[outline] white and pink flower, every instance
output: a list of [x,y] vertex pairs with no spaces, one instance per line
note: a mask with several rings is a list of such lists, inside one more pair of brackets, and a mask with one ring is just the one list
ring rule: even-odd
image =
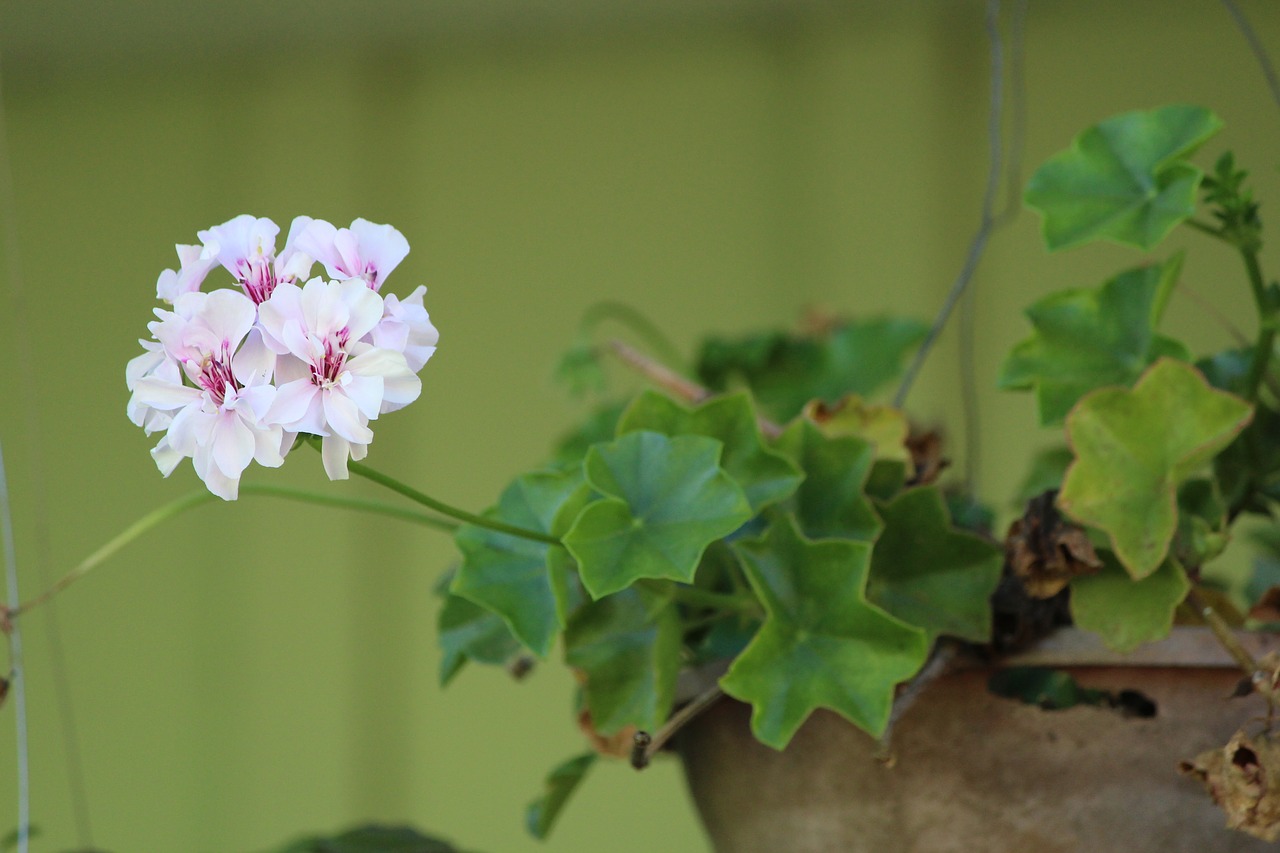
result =
[[331,278],[338,280],[361,278],[373,291],[379,291],[386,278],[409,253],[409,244],[400,231],[387,224],[376,224],[358,217],[349,228],[337,228],[325,220],[312,220],[298,236],[298,248],[323,265]]
[[203,255],[221,265],[232,274],[256,305],[268,299],[278,283],[290,283],[307,278],[313,263],[312,257],[297,247],[297,237],[312,225],[310,217],[296,217],[291,225],[284,249],[276,256],[275,241],[280,229],[272,220],[244,214],[198,234],[203,244]]
[[282,283],[258,311],[266,345],[278,355],[275,374],[279,392],[266,418],[288,431],[322,436],[322,454],[325,471],[331,479],[347,479],[347,459],[362,460],[374,435],[367,424],[382,412],[384,403],[399,408],[417,398],[422,387],[419,379],[410,369],[402,353],[364,341],[383,317],[383,299],[358,278],[337,282],[314,278],[301,288]]
[[[349,229],[301,216],[293,220],[283,251],[274,252],[279,229],[273,221],[243,214],[198,234],[201,245],[178,245],[179,270],[165,270],[157,281],[157,297],[173,307],[154,311],[158,319],[147,325],[154,337],[127,366],[128,416],[148,434],[163,433],[151,454],[165,477],[186,457],[211,491],[228,500],[237,497],[240,477],[251,462],[277,468],[299,432],[320,437],[324,468],[331,479],[346,479],[349,461],[363,459],[373,438],[370,422],[415,400],[422,390],[417,373],[434,353],[439,336],[423,304],[426,287],[419,287],[404,299],[378,291],[409,251],[408,243],[397,229],[356,218]],[[217,264],[230,271],[242,289],[199,290]],[[314,278],[301,285],[318,259],[332,279]]]
[[182,458],[192,458],[196,472],[211,491],[227,500],[236,499],[240,476],[252,460],[269,468],[282,465],[282,428],[264,419],[278,390],[266,381],[259,354],[240,349],[254,325],[257,310],[250,299],[234,290],[222,289],[210,293],[196,292],[181,295],[171,312],[157,309],[158,320],[149,324],[167,359],[180,369],[182,382],[156,369],[134,380],[134,404],[168,415],[167,432],[152,452],[160,471],[167,477]]

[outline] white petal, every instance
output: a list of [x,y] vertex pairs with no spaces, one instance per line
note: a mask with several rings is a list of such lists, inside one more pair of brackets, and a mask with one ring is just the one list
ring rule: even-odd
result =
[[349,441],[360,443],[368,443],[372,441],[373,433],[363,422],[361,413],[354,402],[338,389],[331,389],[322,393],[325,420],[335,433]]
[[[315,432],[322,427],[323,415],[316,404],[321,392],[307,379],[299,379],[278,387],[275,399],[263,418],[266,423],[280,425],[284,428],[304,432]],[[313,408],[317,410],[314,417],[307,418]]]
[[410,249],[407,241],[401,232],[388,224],[376,224],[358,217],[351,225],[350,230],[358,237],[360,255],[364,268],[361,272],[374,271],[369,285],[377,289],[407,255]]
[[331,480],[345,480],[349,478],[347,466],[349,443],[340,436],[331,435],[325,437],[322,441],[322,458],[325,471]]
[[216,418],[210,438],[210,447],[214,463],[226,476],[238,478],[253,458],[255,447],[254,431],[236,412],[228,411],[222,413]]
[[381,410],[384,396],[384,381],[382,376],[365,376],[349,375],[348,381],[344,385],[342,390],[351,400],[364,417],[370,419],[376,418]]

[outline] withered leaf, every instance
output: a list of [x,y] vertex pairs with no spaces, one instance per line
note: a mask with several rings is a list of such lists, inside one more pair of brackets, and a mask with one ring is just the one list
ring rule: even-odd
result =
[[1248,613],[1248,618],[1264,622],[1280,622],[1280,586],[1271,586],[1251,608]]
[[605,756],[617,758],[630,758],[638,729],[633,725],[627,725],[615,733],[606,736],[601,734],[595,727],[589,711],[583,708],[578,717],[578,724],[580,729],[586,737],[592,749],[597,753]]
[[943,456],[943,444],[941,435],[935,430],[913,433],[907,437],[906,443],[915,471],[911,485],[925,485],[935,482],[943,470],[950,465],[950,460]]
[[1224,748],[1206,751],[1190,761],[1183,761],[1179,767],[1181,772],[1200,781],[1213,799],[1226,812],[1228,828],[1239,830],[1269,842],[1280,840],[1280,789],[1272,781],[1280,777],[1280,741],[1274,741],[1264,735],[1251,739],[1241,730],[1234,735]]
[[1031,597],[1045,599],[1057,594],[1076,576],[1097,573],[1103,565],[1083,529],[1065,520],[1055,506],[1056,491],[1045,492],[1029,501],[1024,515],[1011,525],[1005,541],[1006,560],[1012,574],[1019,579]]

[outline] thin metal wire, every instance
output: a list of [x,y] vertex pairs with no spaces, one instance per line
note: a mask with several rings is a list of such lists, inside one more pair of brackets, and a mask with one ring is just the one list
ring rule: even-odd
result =
[[1265,48],[1254,29],[1246,17],[1233,0],[1222,0],[1223,4],[1234,19],[1237,26],[1241,31],[1260,65],[1273,99],[1280,107],[1280,80]]
[[984,24],[990,40],[991,72],[991,91],[988,128],[990,162],[984,194],[980,224],[971,241],[962,270],[954,281],[940,310],[928,334],[905,373],[893,400],[895,408],[901,408],[922,366],[973,276],[994,225],[993,208],[1002,168],[1003,47],[998,25],[1000,6],[999,0],[988,0]]
[[[30,825],[30,790],[27,713],[21,632],[14,624],[8,634],[8,641],[11,671],[9,689],[15,709],[17,774],[18,778],[18,808],[17,853],[27,853],[29,847]],[[7,601],[10,608],[18,607],[19,596],[16,553],[9,496],[2,449],[0,449],[0,536],[3,540]]]
[[[7,102],[4,91],[4,61],[0,55],[0,217],[6,260],[7,289],[15,363],[14,375],[21,377],[26,425],[26,448],[38,471],[44,455],[41,449],[41,430],[35,404],[33,351],[29,337],[19,245],[17,207],[7,129]],[[57,606],[50,606],[42,620],[51,676],[61,729],[71,807],[79,845],[85,849],[93,849],[92,832],[77,722],[72,701]],[[50,561],[48,507],[41,477],[32,480],[24,495],[34,517],[34,563],[37,580],[42,586],[47,585]]]

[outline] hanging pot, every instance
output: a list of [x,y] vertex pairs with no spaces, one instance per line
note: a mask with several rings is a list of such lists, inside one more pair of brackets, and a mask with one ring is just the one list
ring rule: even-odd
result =
[[[1228,700],[1241,675],[1206,630],[1187,628],[1130,656],[1115,655],[1078,630],[1061,631],[1034,652],[1000,665],[1046,665],[1069,671],[1083,687],[1112,692],[1137,691],[1154,703],[1154,717],[1127,717],[1114,708],[1083,705],[1052,711],[991,694],[986,687],[995,668],[970,666],[933,681],[894,726],[891,763],[884,762],[879,743],[831,711],[815,711],[782,752],[760,744],[749,732],[750,707],[725,696],[681,730],[678,745],[691,793],[717,853],[893,853],[900,850],[927,853],[1075,853],[1275,850],[1273,845],[1225,827],[1226,819],[1197,782],[1178,773],[1178,762],[1227,743],[1235,730],[1265,711],[1258,698]],[[1251,635],[1256,653],[1276,638]]]

